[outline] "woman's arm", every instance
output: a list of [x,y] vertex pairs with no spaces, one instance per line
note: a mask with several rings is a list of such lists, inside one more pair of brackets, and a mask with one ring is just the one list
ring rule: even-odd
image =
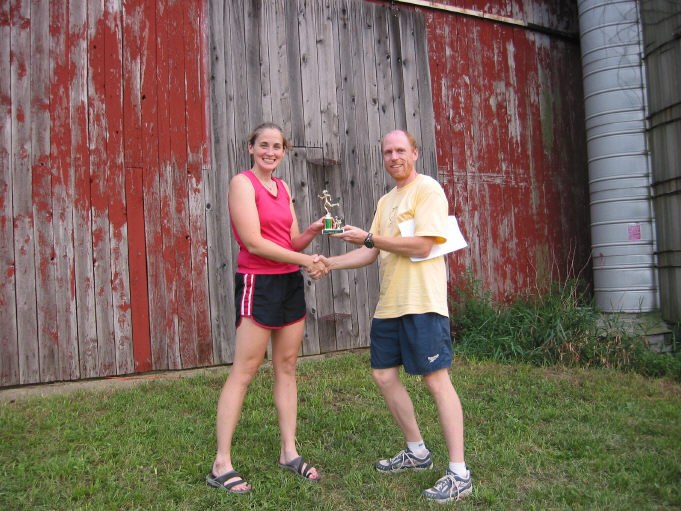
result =
[[[251,183],[245,176],[237,175],[231,179],[228,196],[228,204],[232,222],[242,242],[250,253],[275,261],[295,264],[306,267],[313,266],[313,256],[290,250],[280,246],[273,242],[262,237],[261,233],[258,213],[255,201],[255,192]],[[293,220],[292,233],[298,230],[295,214]]]

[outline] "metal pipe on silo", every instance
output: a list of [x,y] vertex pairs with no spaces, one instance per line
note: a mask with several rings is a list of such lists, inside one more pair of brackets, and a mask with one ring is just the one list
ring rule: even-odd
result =
[[605,312],[645,312],[659,309],[655,254],[655,239],[654,218],[651,199],[651,173],[646,138],[646,101],[642,53],[641,27],[637,1],[629,0],[579,0],[578,5],[583,75],[590,191],[591,227],[595,306]]

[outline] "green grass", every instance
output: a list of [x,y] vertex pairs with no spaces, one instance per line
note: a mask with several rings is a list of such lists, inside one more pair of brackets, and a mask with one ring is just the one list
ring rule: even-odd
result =
[[[406,510],[443,508],[420,499],[419,492],[440,477],[447,461],[434,406],[419,378],[404,377],[413,397],[424,436],[433,451],[436,470],[415,474],[383,475],[372,469],[374,460],[402,449],[402,439],[369,375],[367,352],[361,351],[318,360],[301,361],[299,371],[299,451],[318,466],[324,478],[320,484],[311,484],[277,468],[278,432],[272,400],[272,370],[265,365],[248,392],[232,453],[237,467],[254,485],[254,491],[248,496],[229,495],[208,487],[203,480],[213,460],[215,405],[224,376],[210,375],[142,383],[133,388],[27,398],[0,405],[0,510],[133,510],[245,510]],[[681,385],[666,379],[654,379],[604,368],[564,368],[457,360],[451,376],[461,397],[466,419],[466,459],[475,477],[474,495],[454,505],[458,509],[681,509]]]

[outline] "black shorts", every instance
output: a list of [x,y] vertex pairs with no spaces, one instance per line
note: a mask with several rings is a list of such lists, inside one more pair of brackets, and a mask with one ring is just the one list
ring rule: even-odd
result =
[[304,280],[300,271],[284,274],[251,274],[235,273],[235,302],[236,316],[235,323],[238,328],[242,317],[249,317],[260,326],[270,329],[277,329],[302,320],[306,317],[306,308],[304,292]]

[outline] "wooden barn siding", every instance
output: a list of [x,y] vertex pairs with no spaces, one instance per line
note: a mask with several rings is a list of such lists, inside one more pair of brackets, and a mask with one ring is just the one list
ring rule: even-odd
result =
[[449,257],[451,281],[469,268],[485,287],[501,298],[518,292],[545,286],[548,277],[561,278],[578,274],[590,282],[590,262],[588,184],[577,10],[576,3],[558,0],[534,1],[500,0],[482,3],[470,0],[445,0],[440,3],[520,20],[549,30],[545,32],[432,9],[419,8],[426,16],[436,130],[437,158],[440,177],[450,201],[450,209],[458,218],[470,247]]
[[0,298],[0,385],[80,379],[159,369],[192,367],[213,364],[208,297],[207,247],[202,178],[208,162],[205,2],[89,1],[52,2],[35,0],[0,2],[0,98],[3,107],[0,134],[0,224],[2,228]]
[[[240,3],[216,0],[210,3],[211,94],[213,167],[206,177],[210,281],[216,361],[231,362],[234,336],[233,278],[237,248],[231,237],[225,200],[230,177],[251,165],[246,146],[248,131],[264,120],[280,123],[293,146],[277,173],[290,184],[301,229],[325,213],[318,197],[325,188],[341,203],[339,213],[347,223],[369,228],[377,198],[391,187],[382,166],[379,142],[382,134],[398,126],[410,128],[422,142],[423,172],[436,177],[434,120],[423,14],[355,0],[253,0]],[[375,265],[365,269],[336,273],[318,282],[307,280],[308,322],[301,354],[310,355],[368,345],[369,319],[378,297],[377,270]],[[348,249],[342,242],[319,237],[311,245],[307,252],[335,255]]]
[[[232,263],[234,259],[225,200],[229,175],[247,165],[245,133],[264,118],[280,120],[296,146],[281,172],[296,189],[296,205],[302,227],[322,213],[315,191],[325,186],[344,199],[342,212],[348,222],[368,226],[376,199],[388,186],[377,149],[381,134],[397,125],[406,126],[426,142],[420,163],[425,172],[439,176],[472,247],[449,258],[453,277],[469,266],[493,289],[502,294],[533,286],[535,272],[549,266],[564,274],[572,262],[578,269],[588,256],[588,215],[579,51],[575,40],[424,8],[349,0],[336,2],[274,1],[220,2],[82,2],[0,2],[0,235],[0,386],[85,378],[156,369],[194,367],[232,361]],[[366,344],[369,312],[376,300],[376,266],[309,286],[305,355]],[[573,2],[504,0],[479,6],[471,2],[442,2],[518,18],[566,32],[577,32]],[[212,106],[212,142],[208,133],[208,77],[213,97],[221,96],[222,106]],[[322,157],[339,159],[348,175],[339,180],[338,167],[317,165]],[[344,248],[317,240],[310,249],[329,254]],[[203,61],[219,56],[225,61],[207,73]],[[401,35],[412,31],[412,45],[403,45]]]

